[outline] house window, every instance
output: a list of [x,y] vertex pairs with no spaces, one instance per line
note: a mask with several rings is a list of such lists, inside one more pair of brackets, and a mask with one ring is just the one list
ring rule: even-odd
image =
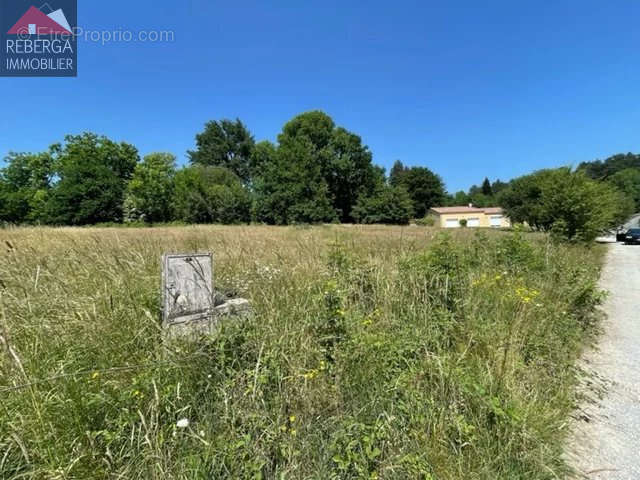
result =
[[452,219],[446,219],[445,223],[445,227],[448,228],[456,228],[460,226],[459,220],[456,218]]
[[502,222],[503,216],[501,215],[490,216],[490,226],[494,228],[498,228],[502,226]]

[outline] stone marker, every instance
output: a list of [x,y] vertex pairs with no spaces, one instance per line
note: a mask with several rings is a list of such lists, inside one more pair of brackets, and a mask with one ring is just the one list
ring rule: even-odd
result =
[[250,305],[247,300],[238,298],[229,300],[214,290],[213,281],[212,254],[164,254],[163,259],[163,328],[168,337],[172,338],[181,337],[195,338],[201,335],[213,334],[220,317],[244,317],[251,313]]

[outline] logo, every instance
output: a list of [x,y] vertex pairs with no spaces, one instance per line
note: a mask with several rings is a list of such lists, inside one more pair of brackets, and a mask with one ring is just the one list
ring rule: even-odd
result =
[[0,0],[1,43],[0,76],[45,76],[60,77],[77,76],[77,39],[75,33],[77,18],[77,0],[52,0],[37,7],[28,0]]

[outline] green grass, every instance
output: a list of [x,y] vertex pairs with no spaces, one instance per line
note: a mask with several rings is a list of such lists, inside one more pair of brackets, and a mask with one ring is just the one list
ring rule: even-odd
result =
[[[548,479],[564,477],[567,471],[561,455],[568,419],[576,398],[576,358],[596,327],[594,309],[601,298],[597,285],[602,249],[552,244],[543,236],[461,230],[445,236],[430,228],[332,226],[307,228],[235,227],[182,227],[147,229],[0,229],[0,479],[185,479],[238,478],[383,479]],[[193,344],[163,344],[160,327],[160,256],[169,251],[214,251],[216,285],[237,290],[252,300],[256,316],[240,323],[226,322],[215,337]],[[189,419],[188,428],[177,428],[178,420]]]

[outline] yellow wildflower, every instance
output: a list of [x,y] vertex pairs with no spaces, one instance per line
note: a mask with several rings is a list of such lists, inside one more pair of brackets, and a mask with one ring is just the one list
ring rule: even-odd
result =
[[318,370],[312,370],[308,372],[302,375],[306,379],[312,379],[316,377],[318,373]]

